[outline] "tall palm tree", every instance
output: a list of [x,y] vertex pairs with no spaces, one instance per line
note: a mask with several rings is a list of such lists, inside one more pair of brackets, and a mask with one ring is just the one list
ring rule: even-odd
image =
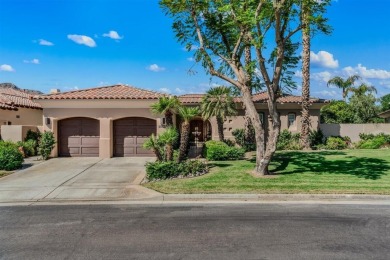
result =
[[202,117],[206,120],[214,116],[216,117],[218,130],[219,140],[224,141],[223,125],[225,120],[227,116],[231,116],[237,113],[232,95],[231,94],[231,89],[227,87],[223,86],[220,86],[209,89],[206,93],[202,100],[201,107],[202,113]]
[[183,121],[182,120],[181,127],[181,131],[179,152],[178,161],[179,162],[183,160],[186,154],[188,146],[189,141],[190,129],[190,121],[196,117],[199,113],[199,108],[197,107],[180,107],[178,110],[180,116]]
[[353,88],[354,90],[354,85],[357,80],[361,80],[361,77],[357,75],[355,75],[348,77],[345,81],[343,78],[339,77],[338,76],[331,79],[327,82],[328,87],[332,85],[342,89],[342,95],[345,102],[349,92],[351,92]]
[[146,149],[153,151],[153,152],[156,156],[158,161],[163,161],[163,157],[160,151],[160,146],[158,138],[153,134],[144,142],[143,147]]
[[172,161],[173,159],[173,144],[177,141],[178,137],[178,133],[176,129],[172,126],[169,126],[161,135],[160,133],[159,139],[165,146],[165,157],[166,161]]
[[152,113],[157,114],[157,115],[162,114],[164,115],[166,120],[166,124],[168,127],[173,125],[173,118],[172,120],[173,112],[180,106],[180,102],[176,96],[164,96],[159,98],[159,100],[155,103],[151,105],[151,109]]
[[309,111],[310,101],[310,51],[311,47],[310,22],[310,13],[311,15],[310,5],[306,1],[302,1],[302,5],[301,24],[303,25],[302,34],[303,53],[302,54],[302,109],[301,130],[300,143],[303,149],[310,149],[309,133],[310,131],[310,115]]

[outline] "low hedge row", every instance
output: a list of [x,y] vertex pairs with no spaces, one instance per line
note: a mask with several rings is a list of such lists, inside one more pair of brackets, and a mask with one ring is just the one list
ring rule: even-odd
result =
[[204,156],[207,160],[212,161],[236,160],[242,159],[246,151],[242,148],[238,148],[233,146],[230,146],[223,142],[219,141],[215,141],[211,140],[206,142],[204,148]]
[[146,165],[146,176],[148,181],[161,180],[182,177],[190,177],[199,176],[204,174],[208,172],[208,167],[206,163],[202,161],[198,160],[188,160],[179,163],[175,161],[166,161],[148,162]]

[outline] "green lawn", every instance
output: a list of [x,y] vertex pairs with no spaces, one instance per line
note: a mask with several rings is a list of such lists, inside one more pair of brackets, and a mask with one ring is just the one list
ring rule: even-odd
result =
[[356,150],[334,151],[304,152],[278,152],[273,161],[271,169],[278,175],[264,178],[255,178],[249,174],[254,167],[254,161],[228,161],[212,163],[212,168],[209,174],[191,179],[179,179],[148,183],[143,186],[165,193],[314,193],[323,194],[327,193],[370,194],[390,194],[390,149],[380,150]]

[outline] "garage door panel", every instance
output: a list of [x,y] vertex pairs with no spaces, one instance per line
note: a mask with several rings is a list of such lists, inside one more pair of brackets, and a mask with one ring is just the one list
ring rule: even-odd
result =
[[59,122],[59,156],[76,156],[95,157],[99,156],[99,142],[100,136],[99,121],[94,119],[86,118],[71,118]]
[[114,156],[149,156],[154,154],[149,151],[143,148],[143,144],[152,133],[156,134],[157,128],[156,121],[151,119],[143,118],[127,118],[114,121]]

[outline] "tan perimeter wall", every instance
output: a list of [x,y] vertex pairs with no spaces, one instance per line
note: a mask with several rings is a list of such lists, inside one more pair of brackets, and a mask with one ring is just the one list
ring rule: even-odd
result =
[[323,132],[326,137],[333,136],[346,136],[350,137],[352,142],[356,142],[360,140],[359,135],[361,133],[372,134],[376,134],[383,133],[390,134],[390,124],[320,124],[320,128]]
[[2,125],[1,128],[1,134],[2,140],[6,141],[10,141],[14,142],[23,141],[29,129],[36,132],[39,131],[38,127],[36,126],[31,126],[13,125]]
[[[301,109],[280,109],[281,130],[287,129],[291,132],[295,133],[299,133],[301,128]],[[234,139],[232,132],[236,129],[244,128],[245,122],[244,116],[245,112],[243,110],[239,110],[238,115],[233,117],[229,117],[224,123],[224,135],[226,139]],[[318,109],[310,110],[311,129],[317,130],[319,126],[319,122],[320,110]],[[210,121],[212,128],[212,140],[218,140],[218,134],[217,123],[215,118],[211,118]],[[295,113],[296,117],[295,125],[288,128],[288,113]],[[265,129],[270,125],[269,118],[269,114],[267,110],[258,110],[259,113],[264,113],[264,117],[267,119],[265,123]]]
[[[0,110],[0,125],[4,125],[9,123],[6,122],[11,122],[11,125],[33,125],[38,126],[42,125],[42,122],[43,114],[42,110],[25,108],[18,108],[18,111],[4,110]],[[19,116],[19,118],[16,117]]]

